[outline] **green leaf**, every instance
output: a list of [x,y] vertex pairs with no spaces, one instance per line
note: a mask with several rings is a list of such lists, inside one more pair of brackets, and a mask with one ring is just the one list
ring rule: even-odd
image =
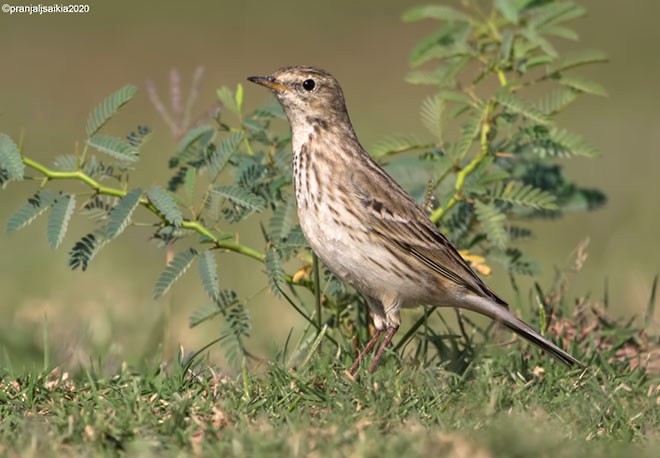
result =
[[433,19],[449,21],[470,22],[471,18],[467,15],[449,6],[435,5],[429,5],[408,9],[402,16],[402,20],[405,22],[411,22],[426,19]]
[[47,229],[47,238],[50,245],[53,249],[57,249],[62,242],[68,228],[68,225],[75,209],[76,200],[74,195],[63,194],[58,196],[52,207],[48,220]]
[[405,76],[405,80],[410,84],[431,85],[442,87],[454,84],[458,75],[471,60],[468,56],[457,56],[446,61],[439,65],[432,71],[419,70],[410,72]]
[[236,100],[230,89],[224,86],[217,90],[217,96],[225,108],[226,108],[233,113],[237,115],[240,113],[237,105]]
[[301,248],[308,247],[308,244],[300,226],[301,225],[295,225],[283,239],[283,245],[292,248]]
[[65,154],[56,156],[53,162],[53,168],[59,171],[74,171],[78,169],[78,162],[79,160],[77,156],[73,154]]
[[193,248],[188,248],[175,256],[158,278],[154,290],[154,299],[158,299],[167,292],[176,281],[188,270],[194,259],[197,255],[197,251]]
[[263,198],[254,194],[247,190],[236,185],[226,185],[221,186],[217,186],[213,189],[213,193],[230,200],[232,203],[253,211],[260,212],[265,209],[265,202]]
[[197,177],[197,171],[193,168],[187,168],[184,175],[183,182],[185,189],[186,196],[189,203],[192,203],[194,199],[195,189]]
[[69,267],[73,270],[80,268],[84,272],[88,267],[89,263],[109,241],[98,234],[97,235],[89,233],[76,243],[69,253]]
[[237,109],[239,113],[242,111],[243,103],[243,96],[244,96],[243,92],[243,88],[242,84],[238,83],[235,96],[235,102]]
[[23,179],[24,175],[25,166],[22,160],[21,154],[16,145],[10,137],[4,133],[0,133],[0,166],[6,170],[9,179],[19,181]]
[[86,131],[88,137],[90,137],[96,133],[117,111],[120,107],[129,101],[133,97],[137,90],[136,86],[126,85],[104,99],[88,117]]
[[512,54],[514,38],[514,33],[510,30],[505,30],[502,34],[502,38],[500,48],[499,56],[502,61],[507,62],[510,60]]
[[208,175],[213,182],[224,169],[231,157],[238,149],[245,137],[243,131],[238,132],[235,132],[222,140],[215,151],[211,155],[208,160],[209,166]]
[[476,200],[475,207],[477,218],[483,228],[487,238],[490,241],[496,246],[503,249],[508,240],[508,234],[504,225],[505,219],[505,215],[499,211],[497,207],[490,203],[486,203]]
[[594,157],[598,155],[598,150],[594,147],[585,142],[583,138],[579,135],[562,129],[550,129],[550,139],[564,151],[563,155],[566,156],[566,154],[590,157]]
[[420,113],[420,117],[423,125],[432,135],[434,135],[439,143],[443,143],[443,115],[445,107],[444,99],[439,95],[428,97],[423,100]]
[[214,301],[217,301],[220,291],[217,263],[213,253],[211,250],[206,250],[201,254],[199,261],[199,272],[201,280],[205,290],[210,298]]
[[553,66],[549,69],[548,74],[553,75],[565,71],[569,69],[588,64],[607,62],[608,58],[605,54],[599,51],[584,51],[586,52],[575,53],[561,59]]
[[9,181],[9,172],[5,169],[1,167],[0,168],[0,189],[4,189]]
[[189,318],[189,325],[191,328],[196,326],[216,316],[221,313],[221,309],[213,302],[207,302],[198,308],[193,312]]
[[483,104],[470,115],[463,125],[461,130],[461,134],[457,142],[453,146],[451,150],[451,156],[458,159],[464,158],[471,146],[474,140],[479,134],[481,130],[483,119],[485,115],[487,106]]
[[522,35],[532,44],[534,48],[540,48],[548,55],[556,59],[559,55],[558,53],[552,44],[537,32],[537,30],[531,28],[527,28],[522,31]]
[[405,152],[433,147],[433,145],[428,142],[423,140],[418,137],[411,135],[393,135],[383,139],[370,148],[370,154],[375,158],[380,158]]
[[606,97],[609,95],[607,91],[603,86],[598,83],[593,81],[580,78],[563,76],[558,80],[559,84],[560,84],[581,92],[599,96]]
[[509,92],[503,90],[499,90],[494,99],[503,106],[507,111],[521,115],[539,124],[546,125],[551,123],[550,119],[542,112],[526,101]]
[[568,40],[577,41],[579,38],[578,34],[571,29],[562,26],[556,25],[544,27],[540,30],[545,34],[563,38]]
[[203,125],[190,129],[186,134],[180,141],[177,148],[177,156],[181,155],[184,152],[194,143],[199,140],[205,137],[207,141],[202,142],[207,144],[211,139],[215,130],[212,126],[208,125]]
[[489,257],[500,263],[510,272],[523,275],[531,276],[536,275],[539,271],[538,266],[521,252],[518,248],[508,248],[505,250],[494,250],[490,253]]
[[57,193],[49,189],[45,189],[38,192],[33,196],[22,206],[11,215],[7,221],[6,232],[9,234],[30,224],[39,216],[48,210],[57,197]]
[[513,181],[507,182],[498,182],[492,192],[492,198],[517,205],[539,209],[555,210],[558,208],[556,204],[556,196],[550,193],[521,182]]
[[121,234],[127,226],[133,213],[139,204],[142,196],[143,192],[139,187],[130,191],[123,197],[119,201],[112,209],[108,217],[108,223],[103,229],[103,233],[106,238],[110,240]]
[[99,151],[119,160],[131,162],[136,162],[139,158],[137,149],[129,143],[122,139],[115,137],[103,135],[95,135],[87,140],[87,144]]
[[296,208],[291,193],[286,200],[280,205],[276,209],[273,213],[270,223],[270,240],[276,244],[282,241],[290,232],[294,224],[294,217],[296,212]]
[[193,327],[221,313],[227,315],[231,307],[238,303],[238,298],[235,292],[231,290],[221,290],[216,298],[215,302],[204,304],[199,308],[190,316],[189,321],[190,327]]
[[514,1],[510,0],[495,0],[494,2],[496,7],[508,21],[514,24],[518,24],[519,20],[519,12],[517,7]]
[[225,335],[233,335],[239,343],[241,338],[249,337],[250,333],[250,317],[248,312],[242,304],[236,304],[228,310],[226,315],[227,323],[225,330],[222,334]]
[[529,26],[535,28],[541,28],[545,26],[557,24],[583,16],[586,12],[585,8],[572,2],[562,2],[554,1],[530,10],[532,13],[529,22]]
[[545,94],[535,105],[538,110],[547,116],[555,114],[559,112],[571,103],[577,99],[579,93],[573,89],[562,87]]
[[264,262],[271,291],[275,296],[280,297],[282,292],[286,285],[286,281],[285,272],[283,267],[281,253],[276,248],[269,248],[266,253]]
[[454,57],[463,56],[470,56],[474,52],[468,42],[471,30],[470,24],[464,23],[449,23],[442,25],[435,31],[421,40],[412,50],[410,54],[409,60],[411,67],[417,67],[426,62],[432,59],[446,60]]
[[117,199],[110,196],[93,195],[83,206],[83,213],[92,219],[98,219],[103,220],[107,218],[112,208],[116,203]]
[[147,196],[156,209],[161,213],[168,222],[176,227],[180,227],[183,222],[183,215],[177,204],[170,194],[164,189],[158,186],[154,186],[147,191]]
[[562,129],[547,129],[537,128],[525,131],[529,138],[528,143],[523,144],[521,148],[523,152],[530,152],[541,157],[564,157],[579,156],[594,157],[598,155],[598,150],[584,141],[584,139],[580,136]]

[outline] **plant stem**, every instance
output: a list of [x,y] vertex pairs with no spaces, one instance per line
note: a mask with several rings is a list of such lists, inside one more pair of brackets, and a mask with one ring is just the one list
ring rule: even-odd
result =
[[[122,189],[104,186],[81,170],[71,171],[59,171],[53,170],[31,158],[24,156],[22,158],[25,165],[43,174],[47,180],[75,180],[82,181],[90,187],[98,194],[111,196],[120,198],[125,196],[128,192]],[[242,254],[253,259],[263,262],[266,255],[232,240],[221,240],[198,221],[184,220],[181,225],[181,228],[194,231],[206,238],[213,244],[215,248],[227,250]],[[151,203],[148,198],[144,197],[140,200],[140,204],[159,217],[162,221],[166,221],[164,217]]]
[[435,224],[463,198],[463,189],[467,178],[481,163],[488,155],[489,149],[488,135],[490,131],[490,116],[494,107],[494,102],[490,100],[482,124],[480,134],[480,152],[470,162],[457,173],[454,193],[444,207],[436,209],[431,215],[430,218]]

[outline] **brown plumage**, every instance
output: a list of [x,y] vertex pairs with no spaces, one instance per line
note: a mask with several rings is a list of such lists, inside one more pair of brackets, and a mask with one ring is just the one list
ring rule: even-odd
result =
[[351,285],[364,296],[371,310],[377,332],[359,354],[349,372],[354,375],[366,354],[372,350],[381,336],[385,337],[370,367],[372,372],[400,325],[400,309],[420,305],[456,307],[474,311],[494,319],[541,348],[568,366],[581,363],[512,314],[504,301],[485,285],[411,197],[371,158],[358,141],[345,106],[343,91],[334,77],[325,71],[314,67],[285,67],[267,77],[249,77],[250,81],[271,89],[282,105],[291,125],[294,162],[294,184],[300,224],[311,247],[332,272]]

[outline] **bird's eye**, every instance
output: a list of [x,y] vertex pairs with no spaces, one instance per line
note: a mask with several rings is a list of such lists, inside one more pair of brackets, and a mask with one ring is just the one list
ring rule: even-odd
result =
[[302,87],[307,91],[311,91],[315,88],[316,84],[314,80],[312,79],[308,79],[304,81],[303,80]]

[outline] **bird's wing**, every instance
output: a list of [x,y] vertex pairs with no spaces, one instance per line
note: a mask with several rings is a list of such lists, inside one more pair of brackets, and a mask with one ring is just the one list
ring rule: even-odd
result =
[[[445,236],[441,234],[423,211],[409,195],[377,165],[383,179],[377,180],[361,177],[352,181],[354,194],[362,208],[367,229],[404,255],[412,256],[429,268],[456,284],[478,295],[486,297],[505,307],[508,305],[500,298],[478,277]],[[368,180],[369,186],[362,180]],[[369,195],[364,191],[369,188]]]

